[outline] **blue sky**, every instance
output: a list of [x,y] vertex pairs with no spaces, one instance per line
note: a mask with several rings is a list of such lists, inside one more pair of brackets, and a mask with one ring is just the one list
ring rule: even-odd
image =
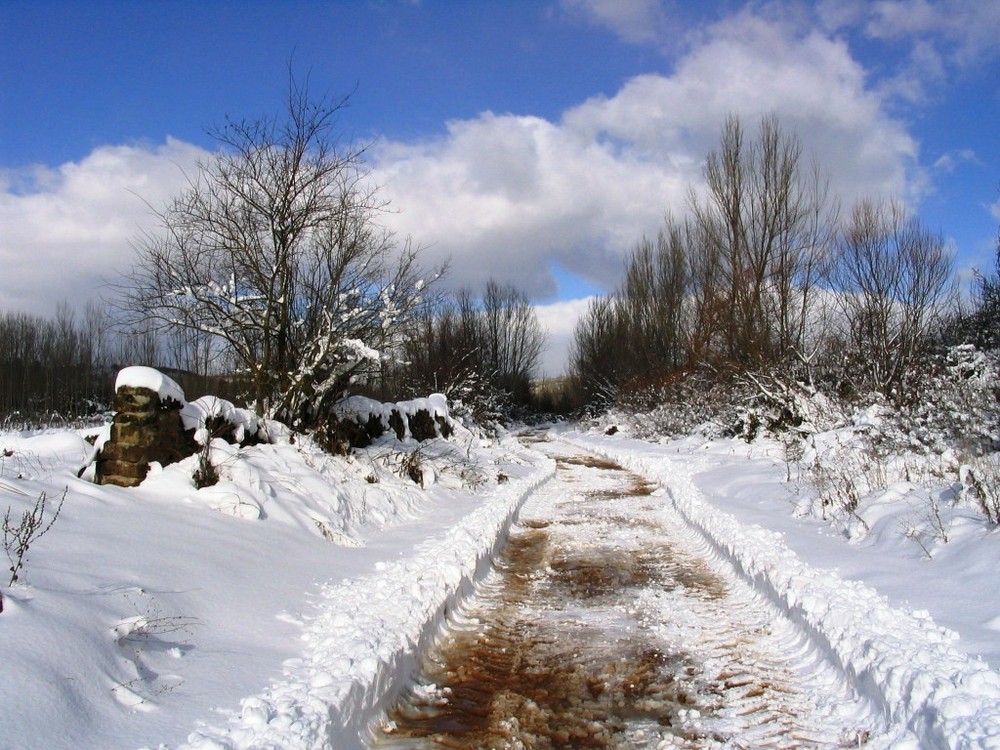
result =
[[783,2],[613,0],[284,2],[0,0],[0,309],[50,314],[61,299],[78,306],[102,293],[101,280],[130,261],[130,240],[150,225],[149,211],[183,186],[183,173],[213,145],[205,130],[224,119],[276,112],[286,88],[289,67],[317,93],[354,94],[341,122],[348,137],[372,141],[373,174],[397,211],[387,221],[425,248],[428,261],[451,260],[450,284],[478,286],[490,275],[529,290],[558,341],[547,367],[552,370],[586,293],[614,288],[628,252],[642,235],[655,232],[665,212],[685,213],[688,186],[701,184],[701,160],[716,143],[724,115],[739,113],[751,126],[762,113],[775,113],[825,169],[847,206],[860,195],[896,194],[955,246],[959,268],[988,267],[1000,217],[1000,3],[982,0],[918,0]]

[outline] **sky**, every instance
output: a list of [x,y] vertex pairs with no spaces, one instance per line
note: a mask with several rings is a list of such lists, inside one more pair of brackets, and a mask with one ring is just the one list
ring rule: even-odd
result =
[[394,210],[384,219],[400,237],[411,237],[429,267],[448,260],[447,286],[480,289],[490,277],[528,292],[550,337],[542,372],[559,374],[574,324],[592,294],[611,292],[620,281],[626,257],[642,237],[655,235],[666,214],[683,217],[726,116],[737,114],[752,132],[761,116],[773,113],[828,175],[832,190],[846,207],[862,196],[896,196],[952,246],[963,278],[974,268],[991,269],[1000,214],[1000,3],[993,0],[837,0],[764,2],[652,0],[343,0],[242,0],[0,0],[0,311],[52,315],[61,301],[76,309],[109,296],[109,282],[131,266],[135,239],[156,227],[152,212],[181,190],[198,163],[218,147],[207,132],[225,121],[279,113],[291,73],[318,96],[351,96],[339,122],[345,142],[366,143],[373,177]]

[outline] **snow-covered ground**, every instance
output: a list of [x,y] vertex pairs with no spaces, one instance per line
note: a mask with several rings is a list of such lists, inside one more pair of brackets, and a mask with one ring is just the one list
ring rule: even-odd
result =
[[788,482],[781,444],[769,441],[710,440],[694,437],[657,445],[616,436],[567,432],[563,437],[661,483],[682,515],[740,574],[802,628],[883,715],[889,747],[1000,747],[1000,676],[995,661],[999,644],[1000,601],[996,573],[1000,559],[1000,533],[958,508],[949,513],[950,539],[929,558],[921,547],[907,538],[905,519],[916,511],[897,494],[868,507],[870,532],[858,539],[831,522],[795,517],[803,502]]
[[93,450],[80,434],[0,435],[0,504],[15,526],[45,492],[47,524],[65,491],[61,512],[48,532],[30,546],[18,584],[2,582],[0,711],[2,748],[101,748],[250,746],[275,730],[290,740],[274,746],[310,747],[324,734],[355,733],[370,716],[442,604],[477,572],[524,494],[552,473],[552,465],[510,440],[494,445],[461,431],[449,441],[435,440],[419,447],[425,489],[414,484],[401,464],[418,446],[388,440],[349,459],[329,457],[303,440],[243,448],[215,444],[223,479],[213,487],[194,489],[195,457],[164,468],[133,489],[97,485],[75,476]]
[[[48,519],[65,491],[61,513],[48,533],[32,545],[17,584],[0,581],[4,607],[0,620],[2,747],[7,748],[260,748],[355,747],[412,666],[414,652],[434,633],[445,607],[470,591],[523,500],[555,471],[553,461],[512,440],[488,444],[465,432],[420,447],[426,488],[407,478],[402,459],[416,444],[385,441],[349,459],[329,457],[303,440],[244,448],[216,445],[223,481],[200,491],[192,485],[195,457],[153,473],[138,489],[98,486],[76,476],[92,449],[77,432],[35,435],[0,435],[0,511],[9,507],[13,525],[46,493]],[[563,429],[561,438],[607,455],[664,485],[664,497],[744,578],[790,618],[884,715],[884,733],[902,747],[1000,747],[1000,604],[996,573],[1000,555],[999,534],[960,512],[951,519],[949,542],[933,548],[932,560],[901,530],[898,514],[877,503],[871,511],[869,534],[852,542],[832,524],[794,517],[797,502],[777,443],[689,440],[659,445]]]
[[550,440],[536,446],[559,462],[556,477],[526,499],[494,570],[448,618],[447,624],[422,662],[420,674],[382,725],[375,747],[414,749],[414,738],[434,738],[439,746],[462,748],[678,748],[845,747],[871,736],[881,723],[869,704],[796,626],[734,571],[665,499],[666,490],[563,441]]

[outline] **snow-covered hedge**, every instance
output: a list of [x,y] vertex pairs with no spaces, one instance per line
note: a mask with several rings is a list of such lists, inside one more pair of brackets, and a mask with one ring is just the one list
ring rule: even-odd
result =
[[346,397],[335,404],[332,418],[318,430],[318,438],[325,447],[335,453],[345,453],[351,448],[367,447],[373,441],[391,430],[400,441],[412,439],[419,441],[450,436],[454,429],[450,416],[446,397],[442,394],[433,394],[429,397],[393,403],[384,403],[361,396]]

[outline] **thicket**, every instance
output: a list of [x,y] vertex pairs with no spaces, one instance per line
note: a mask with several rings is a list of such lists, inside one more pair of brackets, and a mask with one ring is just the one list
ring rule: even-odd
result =
[[[732,116],[723,127],[720,146],[706,157],[704,194],[691,193],[687,219],[668,218],[656,238],[640,240],[627,263],[624,282],[615,293],[595,300],[576,328],[570,366],[583,402],[596,409],[616,405],[647,411],[681,403],[688,413],[679,428],[713,410],[744,432],[795,422],[782,394],[795,384],[843,399],[859,399],[874,393],[900,407],[912,401],[947,343],[988,342],[996,323],[987,311],[999,293],[991,278],[980,277],[979,301],[968,319],[956,320],[952,259],[941,236],[932,232],[894,200],[862,199],[843,217],[819,166],[805,159],[798,137],[783,131],[775,118],[763,117],[755,137],[748,137],[740,120]],[[736,411],[774,401],[773,413],[757,419],[739,418]],[[969,333],[945,341],[945,331]],[[703,409],[702,394],[712,394]]]
[[103,418],[111,406],[117,373],[122,367],[135,364],[154,366],[166,372],[194,397],[210,393],[232,400],[238,399],[247,390],[243,379],[216,369],[199,352],[188,338],[155,330],[152,326],[128,327],[115,320],[106,307],[88,303],[81,315],[64,303],[59,305],[53,318],[21,312],[0,312],[0,424],[9,429],[33,429],[56,424],[80,424]]
[[9,426],[26,426],[49,420],[54,415],[67,419],[75,419],[98,413],[108,406],[113,389],[114,364],[118,357],[130,356],[124,340],[111,341],[103,313],[95,306],[88,306],[81,320],[63,303],[52,319],[26,313],[8,312],[0,313],[0,414]]
[[479,425],[504,422],[534,410],[536,399],[532,390],[532,379],[545,343],[544,333],[529,298],[514,286],[489,280],[480,296],[467,290],[440,298],[434,306],[427,307],[403,345],[403,365],[392,370],[383,381],[381,388],[414,396],[436,392],[445,393],[459,416],[465,409]]

